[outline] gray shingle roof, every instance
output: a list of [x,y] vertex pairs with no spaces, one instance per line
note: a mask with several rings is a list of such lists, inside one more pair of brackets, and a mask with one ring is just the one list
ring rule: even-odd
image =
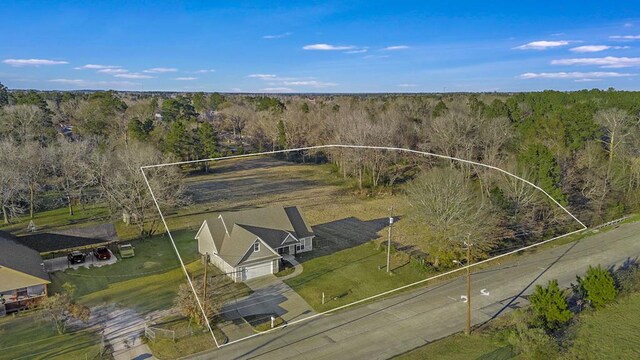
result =
[[0,231],[0,266],[6,267],[38,278],[44,280],[44,282],[49,282],[49,276],[44,269],[42,265],[43,261],[41,256],[37,251],[32,249],[17,242],[15,236],[4,231]]
[[283,243],[290,234],[294,239],[288,239],[287,243],[296,243],[300,238],[314,236],[312,231],[304,219],[298,207],[289,207],[276,206],[235,212],[220,213],[205,219],[220,257],[232,266],[237,266],[255,240],[259,238],[273,249],[285,245]]

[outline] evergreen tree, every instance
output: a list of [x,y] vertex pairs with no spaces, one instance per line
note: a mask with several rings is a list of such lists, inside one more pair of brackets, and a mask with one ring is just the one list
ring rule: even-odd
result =
[[617,295],[617,291],[613,277],[609,271],[599,265],[596,267],[589,266],[586,274],[584,278],[577,277],[578,289],[578,294],[592,306],[597,309],[614,300]]
[[546,288],[536,284],[535,292],[529,297],[537,322],[548,330],[556,330],[571,319],[572,314],[568,307],[567,301],[564,292],[559,288],[557,280],[550,280]]

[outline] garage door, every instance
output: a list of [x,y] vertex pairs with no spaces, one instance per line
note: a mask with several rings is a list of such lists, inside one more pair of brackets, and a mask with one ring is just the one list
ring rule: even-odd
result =
[[254,278],[266,275],[272,274],[272,263],[270,260],[269,262],[253,265],[245,267],[244,276],[244,280],[248,280]]

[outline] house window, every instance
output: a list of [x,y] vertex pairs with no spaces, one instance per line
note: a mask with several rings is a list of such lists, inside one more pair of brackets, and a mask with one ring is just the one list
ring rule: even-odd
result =
[[304,250],[304,244],[297,244],[296,247],[296,251],[300,251]]
[[256,242],[254,245],[254,252],[259,252],[260,250],[260,243]]

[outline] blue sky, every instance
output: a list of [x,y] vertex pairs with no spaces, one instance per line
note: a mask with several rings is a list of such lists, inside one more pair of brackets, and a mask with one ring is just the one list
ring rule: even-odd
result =
[[321,1],[189,1],[3,1],[0,13],[0,81],[10,88],[153,90],[243,92],[403,92],[567,90],[614,87],[618,89],[639,90],[640,76],[640,6],[634,1],[555,1],[549,4],[539,1]]

